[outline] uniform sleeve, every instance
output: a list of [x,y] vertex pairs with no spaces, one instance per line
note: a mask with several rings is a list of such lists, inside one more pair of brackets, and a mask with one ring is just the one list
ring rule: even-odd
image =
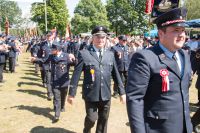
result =
[[37,58],[36,61],[38,62],[45,63],[49,61],[49,57],[51,54],[49,53],[51,53],[50,49],[46,47],[44,45],[40,47],[40,49],[43,53],[41,54],[43,54],[42,58]]
[[79,51],[78,58],[78,64],[75,66],[73,74],[70,82],[69,95],[71,96],[75,96],[76,94],[78,84],[82,71],[84,64],[82,57],[80,52]]
[[127,101],[126,99],[127,105],[127,110],[130,124],[131,132],[138,133],[146,133],[145,129],[144,120],[144,97],[146,93],[147,90],[150,77],[150,70],[149,65],[147,61],[144,56],[140,53],[135,53],[132,58],[131,61],[128,72],[128,76],[126,92]]
[[119,94],[121,95],[125,94],[125,91],[123,83],[118,70],[115,59],[114,60],[113,68],[112,72],[112,76],[114,81],[117,85],[118,87],[117,86]]

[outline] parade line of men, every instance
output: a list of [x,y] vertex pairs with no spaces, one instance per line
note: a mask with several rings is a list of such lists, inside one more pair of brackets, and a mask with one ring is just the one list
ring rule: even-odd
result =
[[[52,33],[48,32],[45,39],[38,42],[35,38],[31,40],[27,49],[31,54],[31,62],[35,63],[36,72],[40,69],[43,86],[47,88],[47,100],[53,100],[55,115],[53,122],[54,123],[59,121],[61,112],[65,112],[65,101],[73,105],[75,99],[79,81],[82,73],[84,73],[82,89],[82,95],[85,105],[86,116],[85,116],[83,133],[90,133],[97,120],[96,133],[107,133],[107,126],[111,103],[111,81],[114,80],[113,95],[115,98],[120,97],[120,101],[127,104],[127,111],[130,125],[131,133],[192,133],[192,131],[198,132],[197,124],[192,125],[190,116],[189,103],[189,90],[192,73],[193,68],[193,74],[199,69],[191,67],[190,59],[194,61],[195,55],[191,58],[189,52],[183,49],[193,48],[189,43],[185,46],[186,38],[185,28],[186,26],[185,19],[187,11],[185,8],[176,8],[161,15],[153,21],[158,27],[158,40],[153,41],[145,38],[143,43],[140,39],[130,39],[124,35],[120,35],[117,42],[112,42],[109,36],[109,32],[107,28],[103,26],[96,26],[91,32],[92,38],[86,37],[81,43],[77,40],[62,40],[52,38]],[[9,61],[9,69],[11,73],[15,71],[15,57],[14,53],[19,51],[14,42],[16,38],[12,37],[5,39],[5,34],[1,34],[0,39],[0,82],[3,82],[3,71],[7,52],[8,53]],[[74,71],[70,80],[69,71],[71,66],[74,66]]]

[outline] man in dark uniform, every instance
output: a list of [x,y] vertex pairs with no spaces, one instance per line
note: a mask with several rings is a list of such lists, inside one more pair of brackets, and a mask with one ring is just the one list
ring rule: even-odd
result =
[[[49,62],[43,62],[41,65],[41,75],[44,87],[47,87],[47,97],[48,95],[47,99],[50,100],[51,100],[53,95],[52,88],[50,83],[51,79],[51,67]],[[48,32],[46,36],[46,40],[40,43],[40,47],[38,51],[40,53],[36,54],[38,55],[38,58],[42,58],[43,60],[47,60],[51,54],[51,49],[53,41],[52,36],[51,38],[52,33],[50,32]]]
[[32,57],[32,61],[40,62],[45,63],[43,62],[47,62],[51,63],[51,84],[53,92],[54,98],[53,103],[54,105],[55,117],[53,121],[53,122],[57,122],[59,119],[61,110],[63,113],[65,110],[65,101],[67,93],[69,82],[69,66],[71,61],[75,58],[73,54],[69,54],[62,52],[62,46],[58,43],[54,42],[52,45],[52,53],[47,60],[43,60],[42,58],[38,58]]
[[13,73],[15,72],[16,60],[16,53],[20,51],[18,50],[15,43],[16,37],[12,36],[10,38],[10,42],[8,43],[9,47],[8,58],[9,56],[9,70],[12,74]]
[[121,96],[121,100],[125,103],[125,97],[124,93],[125,93],[124,87],[119,74],[115,61],[114,54],[110,51],[105,49],[107,32],[108,32],[106,28],[102,26],[96,26],[92,31],[93,38],[92,39],[92,45],[87,49],[80,51],[78,58],[78,63],[75,67],[74,72],[72,76],[69,91],[68,103],[72,104],[73,103],[76,92],[78,86],[78,82],[80,78],[82,71],[84,72],[83,89],[82,95],[85,102],[86,115],[84,124],[84,128],[83,133],[90,133],[91,129],[94,125],[96,120],[98,120],[97,124],[96,133],[107,133],[107,126],[108,118],[110,110],[111,98],[111,92],[110,88],[111,84],[111,75],[119,87],[119,92]]
[[[68,45],[68,49],[67,50],[69,54],[73,54],[77,60],[79,48],[80,46],[75,37],[73,38],[72,38]],[[73,65],[76,65],[77,61],[75,60],[74,59]]]
[[192,133],[192,126],[190,117],[189,102],[189,85],[192,73],[190,62],[190,58],[187,52],[181,49],[185,42],[186,35],[185,32],[185,19],[187,10],[184,8],[175,8],[161,15],[153,21],[157,25],[158,29],[159,40],[159,44],[155,46],[145,50],[140,51],[134,54],[131,60],[128,72],[128,79],[126,92],[127,96],[127,108],[131,131],[133,133]]
[[1,40],[2,35],[0,35],[0,83],[3,83],[4,82],[3,77],[3,70],[5,62],[5,56],[7,48],[7,45],[5,44],[4,43],[2,39]]
[[[129,62],[130,62],[129,59],[129,47],[127,45],[127,37],[125,35],[121,35],[118,37],[119,43],[114,46],[113,46],[111,50],[114,52],[115,58],[120,76],[123,82],[125,87],[126,87],[126,85],[128,73],[127,70],[128,72]],[[114,91],[113,96],[115,97],[119,96],[118,95],[117,89],[118,91],[116,84],[114,84]]]

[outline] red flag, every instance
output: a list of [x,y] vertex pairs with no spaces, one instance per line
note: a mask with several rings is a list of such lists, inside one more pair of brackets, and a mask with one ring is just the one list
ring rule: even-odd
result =
[[150,14],[152,11],[153,6],[154,4],[154,0],[146,0],[146,5],[145,12],[146,14]]

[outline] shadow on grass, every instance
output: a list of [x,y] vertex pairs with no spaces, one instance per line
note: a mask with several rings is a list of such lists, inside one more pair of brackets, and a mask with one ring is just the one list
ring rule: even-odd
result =
[[31,69],[27,69],[29,70],[25,69],[22,71],[29,72],[36,73],[35,70]]
[[33,95],[46,99],[47,97],[46,98],[46,93],[40,91],[34,90],[24,90],[20,89],[16,91],[21,92]]
[[37,78],[27,77],[20,77],[21,79],[25,79],[33,81],[39,81],[41,79]]
[[17,108],[19,110],[26,110],[31,112],[37,115],[43,116],[50,119],[51,120],[55,119],[54,118],[54,116],[49,113],[53,111],[51,108],[44,108],[33,106],[31,106],[19,105],[20,106],[15,106],[10,108]]
[[39,75],[37,73],[33,72],[34,73],[30,72],[27,72],[23,74],[35,76],[39,77]]
[[18,87],[22,87],[20,86],[25,85],[36,86],[43,87],[43,85],[38,83],[30,82],[18,82]]
[[30,132],[31,133],[77,133],[75,132],[71,131],[61,128],[59,128],[55,127],[57,128],[52,127],[50,128],[42,126],[39,126],[32,128]]

